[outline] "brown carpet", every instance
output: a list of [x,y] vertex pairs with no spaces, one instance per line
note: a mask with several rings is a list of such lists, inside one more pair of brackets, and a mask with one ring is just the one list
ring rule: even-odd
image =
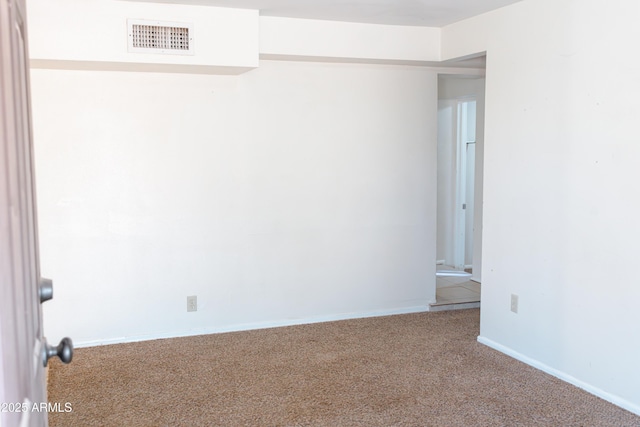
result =
[[50,426],[559,426],[640,426],[639,417],[478,343],[479,313],[478,309],[392,316],[278,328],[77,349],[72,365],[63,365],[56,360],[51,365],[49,384],[49,402],[72,403],[72,413],[50,413]]

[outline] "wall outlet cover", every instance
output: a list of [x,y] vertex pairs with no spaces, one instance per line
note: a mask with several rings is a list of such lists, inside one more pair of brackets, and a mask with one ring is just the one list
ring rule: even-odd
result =
[[514,313],[518,313],[518,295],[514,294],[511,294],[511,311]]
[[187,299],[187,312],[193,312],[197,311],[197,296],[188,296]]

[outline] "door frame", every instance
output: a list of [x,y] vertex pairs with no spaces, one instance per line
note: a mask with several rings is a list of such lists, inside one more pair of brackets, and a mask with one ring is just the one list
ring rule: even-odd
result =
[[[465,69],[459,68],[444,70],[438,73],[438,115],[436,119],[438,123],[437,142],[438,147],[437,172],[437,235],[436,264],[453,264],[453,232],[455,193],[455,169],[456,158],[454,154],[457,129],[453,122],[452,114],[457,114],[457,101],[472,99],[476,100],[476,137],[474,170],[474,205],[472,230],[473,238],[472,256],[473,260],[472,281],[481,282],[482,266],[483,182],[484,156],[484,134],[486,79],[486,71],[482,69]],[[441,149],[448,150],[444,152],[441,157]],[[455,111],[446,111],[448,107]]]

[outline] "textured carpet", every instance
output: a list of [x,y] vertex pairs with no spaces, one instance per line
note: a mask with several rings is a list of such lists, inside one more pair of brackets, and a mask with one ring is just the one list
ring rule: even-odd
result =
[[72,413],[50,413],[50,426],[590,426],[640,426],[639,417],[478,343],[479,309],[402,315],[144,342],[78,349],[71,365],[63,365],[56,361],[51,364],[49,384],[49,402],[72,403]]

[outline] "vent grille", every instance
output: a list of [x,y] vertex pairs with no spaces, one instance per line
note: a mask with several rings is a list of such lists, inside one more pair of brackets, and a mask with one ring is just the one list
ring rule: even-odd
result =
[[169,22],[143,21],[137,20],[128,20],[129,52],[146,53],[176,54],[189,55],[193,55],[193,41],[192,26],[188,24]]
[[182,27],[167,27],[148,25],[143,25],[135,24],[132,29],[133,45],[134,48],[149,48],[160,49],[189,50],[189,29]]

